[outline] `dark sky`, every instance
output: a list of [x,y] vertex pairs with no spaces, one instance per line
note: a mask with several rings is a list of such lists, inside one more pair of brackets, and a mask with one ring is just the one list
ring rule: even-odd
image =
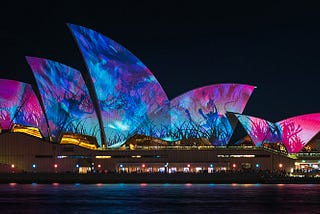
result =
[[104,4],[94,1],[76,1],[72,3],[66,0],[65,2],[53,1],[49,3],[45,1],[33,2],[0,1],[0,45],[1,49],[0,68],[0,78],[14,79],[34,84],[33,76],[24,56],[34,56],[48,58],[76,68],[83,73],[85,69],[84,62],[73,38],[65,23],[78,24],[95,30],[120,43],[140,59],[154,74],[171,99],[189,90],[205,85],[221,83],[243,83],[257,86],[243,113],[263,118],[275,122],[292,116],[309,113],[320,112],[320,101],[319,97],[320,83],[320,7],[300,1],[299,3],[278,1],[256,1],[248,3],[241,1],[207,1],[211,4],[201,1],[119,1],[100,1]]

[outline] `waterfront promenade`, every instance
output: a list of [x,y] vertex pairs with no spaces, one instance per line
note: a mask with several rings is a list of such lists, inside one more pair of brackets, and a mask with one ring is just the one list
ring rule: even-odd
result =
[[0,174],[0,183],[41,183],[45,184],[58,183],[83,183],[87,184],[106,183],[203,183],[226,184],[236,183],[243,184],[255,184],[259,183],[263,184],[288,183],[312,183],[310,184],[320,183],[320,177],[291,177],[278,174],[252,173],[174,173],[170,174],[166,173],[133,173],[129,174],[111,173],[101,174],[97,173],[87,174],[63,173],[7,173],[5,174]]

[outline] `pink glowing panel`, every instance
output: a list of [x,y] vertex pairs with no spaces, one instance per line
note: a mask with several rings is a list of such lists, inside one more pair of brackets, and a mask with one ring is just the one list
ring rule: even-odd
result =
[[242,113],[246,104],[254,89],[254,86],[238,84],[217,84],[195,89],[179,96],[172,100],[170,104],[172,127],[172,131],[176,138],[178,139],[190,137],[205,137],[209,139],[213,145],[226,145],[228,142],[232,134],[233,128],[225,114],[227,112],[231,112]]
[[320,113],[313,113],[315,114],[310,114],[302,115],[290,118],[277,122],[277,123],[281,129],[282,133],[282,139],[289,153],[296,153],[300,152],[303,147],[320,131]]
[[39,129],[46,138],[47,136],[47,127],[45,118],[42,109],[36,96],[31,86],[31,85],[24,83],[12,80],[0,79],[0,123],[3,129],[10,129],[10,126],[14,124],[18,124],[26,126],[30,126],[39,128]]
[[118,147],[130,136],[136,132],[144,121],[148,121],[153,114],[163,106],[169,103],[168,98],[156,78],[144,64],[130,52],[119,44],[107,37],[97,32],[87,28],[75,25],[69,24],[70,28],[83,56],[90,74],[101,111],[102,119],[104,126],[104,131],[106,136],[107,146],[112,147]]
[[45,110],[48,119],[52,137],[56,141],[61,134],[65,132],[69,132],[87,135],[95,136],[101,147],[101,142],[99,122],[95,110],[88,90],[82,77],[81,73],[77,70],[57,62],[41,58],[27,57],[27,60],[33,72],[38,86]]
[[246,131],[256,146],[260,146],[263,143],[274,143],[281,142],[281,132],[279,128],[273,123],[263,119],[251,116],[243,115],[239,114],[235,114],[239,121]]

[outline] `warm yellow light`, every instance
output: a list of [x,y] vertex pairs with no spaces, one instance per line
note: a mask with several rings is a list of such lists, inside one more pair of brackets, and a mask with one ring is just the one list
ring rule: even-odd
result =
[[94,156],[98,159],[107,159],[111,158],[111,156]]
[[23,133],[39,138],[43,138],[41,133],[39,129],[34,127],[23,126],[18,124],[16,124],[12,127],[11,131],[14,132],[19,133]]
[[68,133],[64,133],[61,139],[60,144],[72,144],[80,146],[91,150],[95,150],[97,149],[97,145],[91,142],[88,138],[88,136],[78,134]]

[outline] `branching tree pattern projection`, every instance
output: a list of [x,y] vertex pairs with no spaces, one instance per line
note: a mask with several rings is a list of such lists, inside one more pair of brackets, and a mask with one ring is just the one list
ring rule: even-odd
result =
[[289,153],[297,153],[319,132],[320,128],[320,113],[315,113],[313,114],[307,114],[294,117],[290,118],[274,123],[258,118],[250,116],[237,114],[236,115],[239,120],[256,145],[258,146],[265,142],[268,143],[275,143],[282,142],[286,148]]
[[44,115],[42,109],[34,92],[31,85],[24,83],[12,80],[0,79],[0,123],[3,129],[10,129],[13,124],[18,124],[26,126],[38,127],[44,137],[48,137],[47,127]]
[[244,115],[239,114],[235,114],[238,119],[256,146],[260,146],[264,143],[276,143],[281,142],[282,138],[281,134],[281,130],[278,126],[278,125],[263,119],[255,117]]
[[98,121],[94,107],[88,90],[82,77],[80,72],[75,69],[64,65],[60,63],[45,59],[32,57],[28,57],[27,59],[36,78],[36,80],[41,96],[49,123],[49,125],[53,139],[56,141],[62,133],[68,132],[94,136],[96,137],[99,144],[101,147],[101,138],[99,130],[100,130]]
[[282,132],[282,139],[284,143],[285,141],[286,147],[289,151],[295,151],[302,147],[305,143],[304,142],[300,137],[299,134],[302,130],[302,127],[298,124],[296,124],[292,121],[285,121],[279,126],[281,126]]
[[63,132],[68,132],[94,136],[101,147],[118,148],[129,138],[136,134],[145,135],[169,141],[174,141],[188,139],[207,138],[213,146],[224,146],[228,144],[233,132],[236,122],[226,116],[234,113],[257,147],[264,143],[282,142],[287,148],[288,152],[299,152],[320,129],[320,114],[318,113],[298,116],[274,123],[250,116],[241,115],[255,87],[250,85],[230,83],[210,85],[194,89],[170,100],[153,74],[142,62],[129,51],[113,40],[93,30],[80,26],[68,24],[85,62],[87,67],[86,73],[87,81],[93,89],[89,91],[80,71],[50,60],[32,57],[26,58],[34,74],[46,115],[45,117],[41,107],[30,85],[12,80],[0,80],[0,124],[2,128],[9,129],[12,124],[17,123],[22,125],[38,127],[44,135],[48,136],[48,129],[55,142]]
[[169,101],[161,86],[151,72],[142,62],[126,49],[119,44],[107,37],[97,32],[87,28],[75,25],[68,24],[78,45],[85,61],[93,84],[100,108],[103,125],[106,136],[108,147],[116,147],[122,144],[126,139],[139,130],[143,129],[141,124],[147,121],[152,121],[151,118],[154,112],[163,106],[169,103]]
[[227,112],[237,112],[242,113],[247,102],[254,88],[254,86],[237,84],[216,84],[195,89],[185,93],[177,97],[170,101],[170,111],[172,127],[171,133],[173,139],[184,139],[192,137],[197,137],[206,138],[214,145],[227,145],[233,133],[233,127],[226,115]]
[[281,128],[282,134],[282,142],[286,147],[289,153],[297,153],[319,132],[320,128],[320,113],[314,113],[310,114],[306,114],[293,117],[277,122],[277,126]]

